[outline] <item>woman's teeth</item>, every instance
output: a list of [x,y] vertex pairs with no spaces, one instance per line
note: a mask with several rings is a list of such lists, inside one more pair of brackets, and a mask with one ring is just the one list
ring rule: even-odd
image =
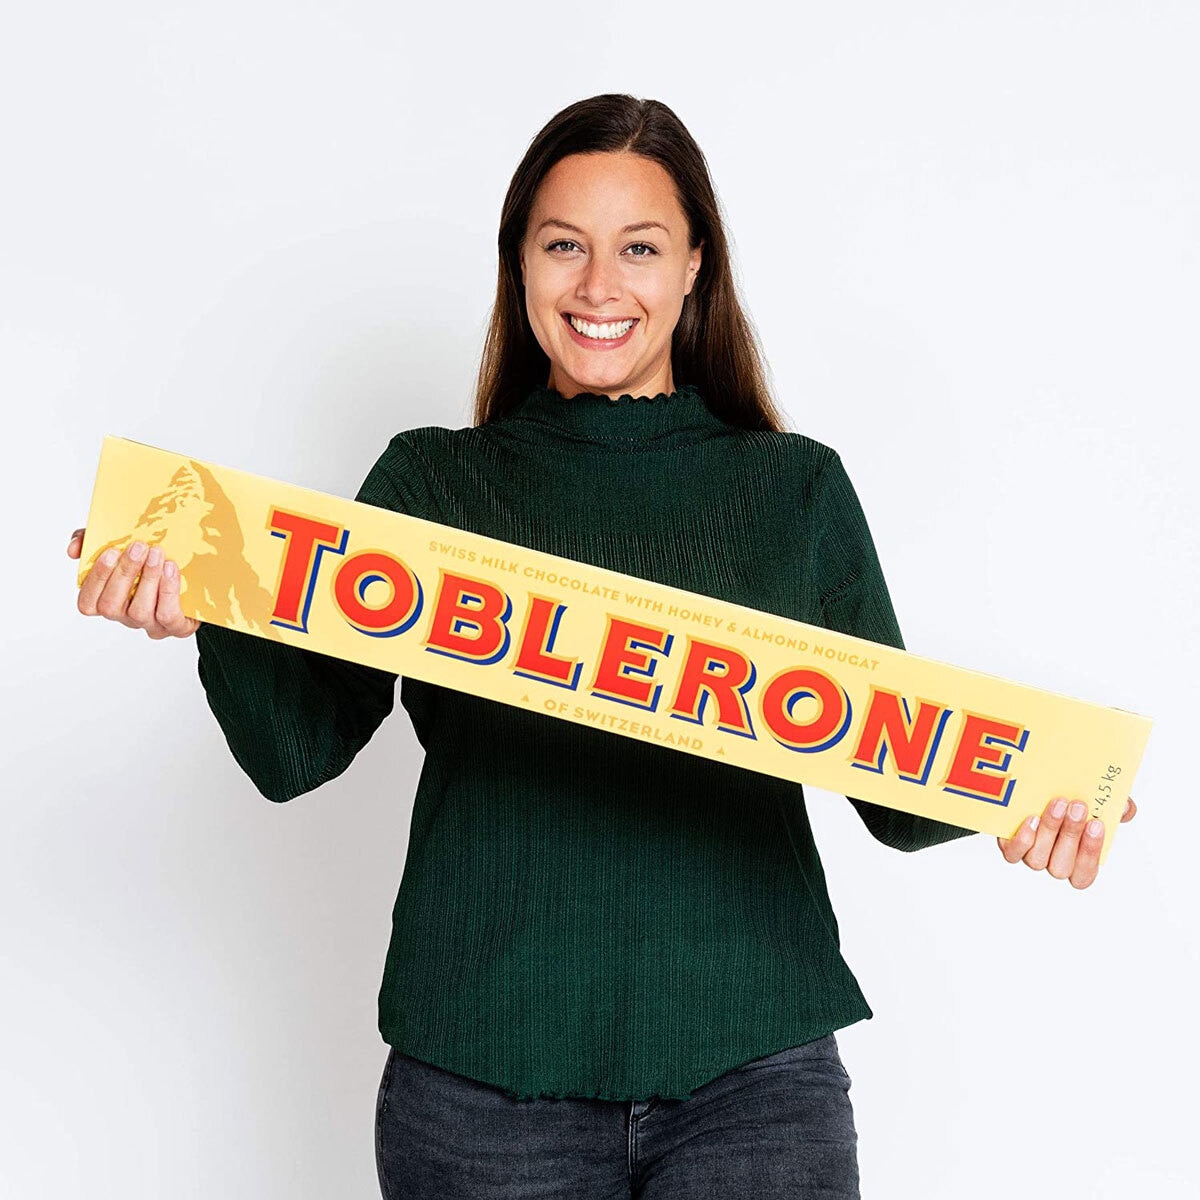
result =
[[584,322],[570,314],[569,319],[572,326],[576,331],[585,336],[598,339],[614,339],[623,336],[635,322],[632,318],[617,323],[595,324]]

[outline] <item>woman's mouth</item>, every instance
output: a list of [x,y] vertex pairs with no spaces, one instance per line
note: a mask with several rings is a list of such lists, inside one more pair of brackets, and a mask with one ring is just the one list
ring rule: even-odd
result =
[[590,349],[610,349],[619,347],[627,342],[638,319],[634,318],[619,319],[596,323],[585,321],[569,313],[561,314],[573,340],[578,344]]

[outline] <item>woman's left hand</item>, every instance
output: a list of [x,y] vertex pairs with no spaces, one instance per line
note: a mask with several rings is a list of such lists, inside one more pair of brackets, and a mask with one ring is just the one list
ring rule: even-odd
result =
[[[1094,818],[1086,823],[1087,807],[1080,801],[1069,802],[1063,798],[1057,798],[1048,803],[1041,816],[1027,818],[1011,839],[996,838],[1006,860],[1011,863],[1022,861],[1033,870],[1047,869],[1054,878],[1069,879],[1073,887],[1080,889],[1088,887],[1097,875],[1104,830],[1102,822]],[[1130,795],[1121,822],[1131,821],[1138,808]]]

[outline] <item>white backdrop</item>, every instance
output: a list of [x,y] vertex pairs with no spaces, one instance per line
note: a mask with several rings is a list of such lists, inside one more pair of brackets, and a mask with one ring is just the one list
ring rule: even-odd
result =
[[984,836],[906,856],[873,842],[843,798],[812,791],[811,806],[849,961],[877,1015],[837,1035],[853,1084],[865,1198],[1194,1197],[1197,948],[1192,826],[1175,815],[1194,784],[1186,722],[1197,718],[1197,331],[1200,327],[1199,15],[1191,3],[803,4],[780,26],[750,4],[657,11],[506,4],[469,14],[454,5],[114,2],[26,5],[0,39],[0,393],[4,401],[3,764],[0,1196],[254,1199],[376,1197],[372,1118],[384,1056],[374,1011],[421,753],[401,706],[344,776],[282,808],[264,801],[235,765],[198,685],[194,641],[162,642],[77,612],[67,535],[84,521],[102,435],[109,432],[349,496],[394,431],[423,424],[464,425],[495,275],[495,229],[509,176],[537,128],[573,99],[622,90],[670,103],[706,151],[729,223],[742,285],[792,426],[839,449],[864,503],[910,650],[1156,718],[1134,794],[1142,806],[1089,891],[1007,863]]

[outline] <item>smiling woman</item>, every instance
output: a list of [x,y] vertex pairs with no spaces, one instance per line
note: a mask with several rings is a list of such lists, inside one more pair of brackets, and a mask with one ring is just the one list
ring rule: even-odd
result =
[[707,407],[736,428],[783,431],[786,425],[767,388],[760,347],[737,293],[722,216],[703,153],[677,116],[663,103],[606,93],[576,102],[555,115],[535,137],[513,175],[501,211],[496,295],[480,365],[474,415],[477,426],[504,416],[525,400],[532,380],[559,396],[600,395],[612,398],[671,395],[680,381],[698,391]]
[[[376,1154],[383,1197],[810,1196],[858,1197],[857,1130],[835,1032],[874,1015],[841,951],[839,932],[800,784],[405,677],[400,694],[425,754],[378,1000],[380,1034],[389,1047],[376,1102]],[[472,427],[424,426],[395,434],[355,497],[392,510],[904,649],[864,511],[836,450],[786,428],[767,391],[759,348],[737,295],[715,192],[699,147],[664,103],[603,94],[565,108],[535,137],[513,176],[501,213],[496,297],[481,359]],[[263,795],[282,803],[342,774],[393,708],[396,675],[180,616],[178,571],[138,541],[117,562],[99,561],[80,586],[79,607],[160,637],[196,635],[199,680],[236,759]],[[1096,876],[1099,845],[1077,807],[1059,797],[1000,847],[1006,859],[1087,888]],[[908,853],[965,838],[971,831],[847,797],[870,836]]]
[[545,176],[534,204],[529,235],[521,248],[520,263],[529,319],[537,339],[552,360],[548,386],[567,396],[583,391],[611,394],[651,395],[673,391],[671,345],[684,299],[691,291],[702,261],[702,244],[691,246],[687,221],[669,173],[659,164],[634,153],[574,154],[559,161]]

